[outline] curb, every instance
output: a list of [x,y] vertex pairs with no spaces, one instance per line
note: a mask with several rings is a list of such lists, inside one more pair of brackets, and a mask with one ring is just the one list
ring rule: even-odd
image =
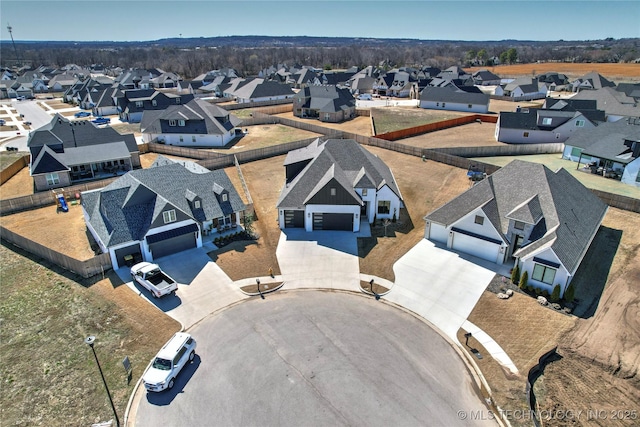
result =
[[[280,289],[284,286],[285,282],[281,282],[279,285],[273,288],[269,288],[259,293],[255,293],[247,292],[243,291],[240,287],[238,289],[244,294],[248,296],[258,296],[266,294],[272,293]],[[264,284],[268,284],[270,283],[266,283]]]

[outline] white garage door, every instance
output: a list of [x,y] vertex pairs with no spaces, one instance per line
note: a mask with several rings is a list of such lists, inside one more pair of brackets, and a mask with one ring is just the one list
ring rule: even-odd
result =
[[478,257],[493,262],[497,262],[500,245],[498,244],[457,232],[454,232],[452,249]]

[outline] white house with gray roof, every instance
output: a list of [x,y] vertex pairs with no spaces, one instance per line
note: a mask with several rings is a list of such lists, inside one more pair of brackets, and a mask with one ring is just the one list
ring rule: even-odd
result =
[[285,160],[286,181],[277,204],[279,223],[281,229],[296,227],[303,228],[307,231],[324,230],[345,230],[359,232],[361,221],[372,223],[375,219],[398,218],[403,204],[399,188],[391,170],[377,157],[351,139],[331,139],[323,141],[318,138],[307,147],[289,152]]
[[246,207],[223,169],[210,171],[192,162],[176,162],[160,156],[150,168],[132,171],[102,189],[82,193],[82,207],[86,225],[102,251],[110,254],[114,270],[124,265],[126,256],[131,255],[138,259],[149,261],[188,249],[202,246],[202,233],[215,232],[229,228],[238,228],[241,216]]
[[490,96],[481,92],[480,90],[474,87],[465,88],[466,90],[460,89],[453,85],[448,85],[441,87],[427,87],[420,93],[420,108],[442,110],[470,112],[471,113],[488,113]]
[[578,162],[577,168],[583,163],[591,165],[590,170],[594,173],[600,173],[605,176],[616,177],[626,184],[640,187],[640,119],[627,118],[622,120],[600,124],[597,128],[577,132],[566,141],[562,158]]
[[145,142],[157,141],[168,145],[198,147],[222,147],[228,144],[235,136],[235,129],[242,121],[224,109],[201,99],[194,99],[185,104],[173,105],[163,110],[149,110],[144,112],[141,123],[141,131]]
[[443,206],[426,215],[425,237],[449,248],[500,264],[511,263],[520,266],[521,272],[528,271],[529,284],[551,293],[556,284],[560,284],[562,296],[574,276],[596,233],[609,207],[563,168],[554,172],[543,165],[518,160],[514,160]]

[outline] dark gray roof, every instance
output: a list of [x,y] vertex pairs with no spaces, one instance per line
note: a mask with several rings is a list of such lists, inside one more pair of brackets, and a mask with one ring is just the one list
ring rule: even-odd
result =
[[294,93],[290,86],[273,81],[265,81],[262,79],[253,79],[253,80],[244,85],[233,92],[236,97],[244,99],[251,99],[267,97],[292,96]]
[[640,106],[636,103],[635,99],[624,94],[624,92],[619,92],[610,87],[603,87],[605,88],[594,90],[586,90],[578,93],[571,99],[578,100],[596,100],[598,109],[604,110],[607,115],[613,115],[631,117],[640,117]]
[[[221,135],[227,133],[236,126],[240,124],[241,120],[224,109],[216,105],[201,99],[194,99],[185,104],[173,105],[163,110],[149,111],[144,111],[141,123],[141,131],[144,133],[157,134],[170,133],[193,134]],[[164,126],[165,122],[170,120],[185,120],[185,126],[176,127]]]
[[627,164],[634,160],[638,157],[638,148],[634,154],[633,147],[633,141],[640,145],[640,120],[627,119],[623,119],[615,122],[610,122],[604,123],[589,132],[583,129],[577,132],[566,141],[565,145],[583,148],[583,154],[593,156],[603,159],[613,160],[622,164]]
[[[135,138],[133,134],[120,134],[110,127],[99,128],[87,121],[78,121],[72,122],[57,113],[49,123],[30,133],[27,145],[31,154],[31,174],[50,172],[55,163],[70,164],[65,162],[65,152],[71,148],[78,148],[73,155],[74,162],[84,163],[78,156],[86,155],[88,159],[96,157],[91,152],[103,151],[100,146],[113,143],[122,143],[129,153],[134,153],[139,151]],[[59,154],[54,160],[51,156],[39,156],[44,146],[48,146],[52,151]],[[39,162],[45,162],[42,166]],[[64,170],[59,168],[53,170]]]
[[420,99],[421,101],[442,102],[447,102],[464,104],[483,105],[488,106],[490,98],[489,94],[469,92],[459,89],[454,86],[449,85],[442,87],[427,87],[421,92]]
[[[499,127],[507,129],[538,130],[545,130],[549,131],[558,127],[572,118],[583,115],[579,112],[569,111],[562,111],[534,109],[525,110],[518,112],[500,112],[499,119]],[[545,118],[551,119],[551,124],[543,125]]]
[[302,171],[289,183],[282,190],[277,207],[295,207],[302,208],[312,196],[333,178],[354,198],[354,204],[363,204],[360,196],[355,192],[354,188],[373,188],[377,190],[386,185],[402,200],[402,196],[390,168],[376,156],[372,154],[355,141],[350,139],[330,139],[323,142],[318,138],[307,147],[289,152],[284,162],[285,166],[291,164],[303,161],[309,161]]
[[[88,215],[90,223],[106,246],[112,246],[131,241],[142,240],[157,217],[168,207],[175,208],[194,220],[201,222],[244,210],[246,207],[226,174],[223,170],[209,171],[191,162],[178,163],[162,157],[151,168],[131,171],[101,190],[82,193],[82,204]],[[213,190],[216,185],[228,193],[228,199],[225,203]],[[201,200],[200,209],[189,203],[197,197]]]
[[315,85],[305,87],[298,92],[293,98],[297,100],[300,99],[305,101],[301,104],[296,102],[296,107],[309,108],[323,112],[336,112],[346,108],[355,108],[356,104],[355,99],[348,89],[330,85]]
[[573,84],[580,84],[584,82],[589,82],[591,87],[595,89],[600,89],[604,87],[615,87],[616,85],[598,73],[594,71],[588,73],[580,78],[573,82]]
[[[515,255],[521,257],[531,254],[546,244],[550,245],[554,252],[570,273],[574,272],[582,258],[593,236],[598,229],[608,206],[563,168],[555,172],[540,164],[514,160],[445,205],[428,214],[425,219],[448,226],[454,223],[477,208],[482,207],[490,220],[507,241],[505,234],[508,230],[510,216],[521,221],[528,222],[539,218],[537,227],[542,228],[542,232],[538,231],[539,238],[521,248]],[[532,233],[532,238],[537,238],[536,233]]]

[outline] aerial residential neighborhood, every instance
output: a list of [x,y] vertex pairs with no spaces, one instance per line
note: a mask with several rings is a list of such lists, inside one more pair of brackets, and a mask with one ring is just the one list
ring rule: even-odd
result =
[[[393,38],[264,36],[176,37],[148,42],[47,42],[15,40],[13,32],[25,24],[17,20],[0,43],[0,216],[2,274],[2,425],[160,426],[197,425],[366,425],[503,426],[636,425],[640,416],[638,297],[640,222],[640,58],[633,57],[633,37],[583,41],[517,41],[442,42]],[[250,3],[239,3],[250,17],[259,9],[275,20],[274,12]],[[313,12],[303,25],[316,26]],[[5,16],[17,6],[3,3]]]

